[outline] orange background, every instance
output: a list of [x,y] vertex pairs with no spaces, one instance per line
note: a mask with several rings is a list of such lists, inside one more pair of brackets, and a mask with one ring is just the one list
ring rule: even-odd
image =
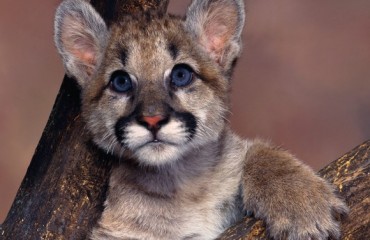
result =
[[[247,20],[244,35],[244,53],[238,64],[233,82],[233,115],[231,121],[234,129],[240,134],[246,137],[261,137],[270,139],[275,143],[289,149],[314,168],[318,169],[370,137],[370,0],[349,1],[345,0],[278,0],[246,0]],[[62,65],[53,45],[52,31],[54,10],[60,1],[53,0],[43,1],[39,0],[23,1],[1,0],[0,5],[0,223],[4,220],[29,163],[47,120],[63,77]],[[182,14],[189,1],[173,1],[170,6],[171,12]]]

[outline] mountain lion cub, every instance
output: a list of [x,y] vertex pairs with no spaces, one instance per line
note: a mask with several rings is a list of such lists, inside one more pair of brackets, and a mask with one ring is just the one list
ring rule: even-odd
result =
[[244,5],[242,0],[193,0],[187,12],[186,19],[167,15],[152,13],[122,16],[108,28],[102,18],[88,2],[80,0],[67,0],[62,2],[57,11],[55,23],[55,41],[68,74],[76,79],[81,89],[82,114],[94,142],[100,148],[119,159],[119,165],[112,172],[105,208],[97,225],[91,233],[91,239],[171,239],[215,239],[226,229],[243,218],[247,210],[256,217],[265,220],[270,238],[295,240],[340,238],[340,230],[335,215],[347,213],[347,206],[335,196],[333,187],[319,177],[308,167],[287,152],[262,141],[241,139],[230,130],[228,120],[230,100],[230,78],[234,64],[241,52],[241,35],[244,23]]

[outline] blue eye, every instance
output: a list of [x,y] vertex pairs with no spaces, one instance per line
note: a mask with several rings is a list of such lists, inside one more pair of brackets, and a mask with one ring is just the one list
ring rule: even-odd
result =
[[112,90],[119,93],[124,93],[130,91],[132,88],[132,82],[130,77],[128,73],[123,71],[117,71],[113,73],[110,80],[110,85]]
[[191,67],[185,64],[177,64],[179,65],[175,65],[170,75],[171,80],[171,84],[176,87],[183,87],[188,85],[192,82],[193,76],[193,71]]

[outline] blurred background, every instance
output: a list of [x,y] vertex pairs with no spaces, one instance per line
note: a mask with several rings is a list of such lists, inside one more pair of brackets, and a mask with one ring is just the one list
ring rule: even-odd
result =
[[[288,149],[316,170],[339,157],[357,145],[370,138],[370,0],[349,1],[345,0],[278,0],[246,0],[247,18],[244,36],[244,52],[237,66],[233,82],[232,115],[231,122],[234,130],[244,137],[252,138],[257,137],[270,139],[276,144]],[[4,220],[26,171],[50,113],[64,74],[61,62],[53,45],[53,14],[60,0],[43,0],[23,1],[1,0],[0,5],[0,224]],[[188,1],[172,1],[169,8],[172,13],[184,14]]]

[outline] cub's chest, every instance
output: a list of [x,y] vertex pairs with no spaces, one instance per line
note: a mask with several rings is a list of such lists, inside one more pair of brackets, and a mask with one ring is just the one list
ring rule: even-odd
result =
[[114,226],[115,231],[119,237],[146,239],[214,239],[219,235],[231,224],[240,218],[242,211],[241,202],[238,201],[238,192],[223,197],[217,196],[216,192],[208,192],[205,194],[193,194],[180,193],[173,197],[165,197],[142,191],[135,186],[121,184],[113,188],[115,193],[109,195],[106,204],[107,207],[103,213],[100,225],[108,227]]

